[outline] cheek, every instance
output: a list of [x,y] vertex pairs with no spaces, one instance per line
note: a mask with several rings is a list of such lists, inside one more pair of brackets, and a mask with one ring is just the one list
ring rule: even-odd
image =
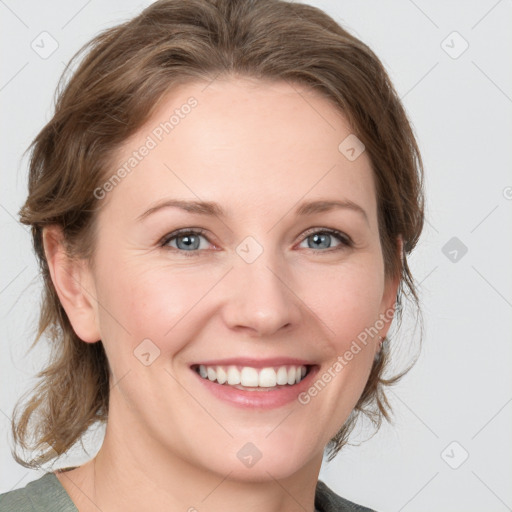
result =
[[[226,269],[205,265],[192,265],[160,263],[148,265],[143,264],[142,260],[116,265],[103,265],[97,277],[98,311],[103,330],[111,329],[147,336],[151,333],[161,338],[181,322],[193,308],[201,309],[214,303],[215,291],[210,289],[223,277]],[[383,293],[384,279],[382,261],[369,253],[350,262],[331,265],[310,262],[301,269],[291,270],[285,280],[296,298],[283,288],[283,293],[290,300],[295,300],[303,310],[303,319],[307,316],[308,307],[324,325],[336,337],[352,331],[351,327],[366,327],[368,322],[374,321],[380,307]],[[206,295],[210,295],[210,290],[214,293],[201,304]],[[232,291],[238,297],[240,293]]]
[[[221,265],[160,261],[147,264],[145,255],[105,259],[97,277],[100,327],[101,336],[114,373],[125,373],[129,367],[140,369],[133,354],[142,342],[149,339],[157,347],[154,351],[162,356],[156,367],[176,356],[199,336],[209,322],[221,318],[222,305],[230,305],[230,293],[240,298],[239,290],[233,290],[222,297],[222,301],[215,296],[222,290],[226,291],[225,282],[216,290],[214,285],[219,284],[228,267]],[[374,250],[343,262],[335,263],[305,261],[287,272],[283,294],[287,300],[294,301],[301,312],[298,330],[304,327],[319,334],[321,347],[317,347],[326,359],[337,358],[348,350],[352,342],[367,328],[373,325],[379,313],[383,290],[383,267]],[[351,371],[369,366],[370,355],[362,356],[372,350],[362,350],[355,363],[351,364]]]
[[305,289],[302,293],[303,299],[315,312],[323,325],[326,338],[323,348],[326,362],[316,378],[321,381],[312,392],[311,396],[304,397],[304,404],[308,401],[326,386],[329,390],[325,395],[322,391],[323,406],[332,411],[336,409],[338,417],[332,425],[341,425],[355,405],[364,388],[373,364],[375,344],[378,338],[376,327],[380,317],[385,282],[383,265],[378,259],[369,255],[354,263],[334,269],[329,273],[316,275],[308,296]]
[[207,292],[211,284],[209,278],[202,279],[189,273],[182,273],[164,266],[151,266],[148,270],[147,266],[128,265],[111,270],[111,274],[104,276],[109,285],[102,288],[101,297],[110,310],[99,314],[102,327],[102,334],[117,338],[130,338],[135,345],[145,338],[159,340],[159,348],[163,351],[167,350],[160,340],[173,339],[173,331],[178,328],[187,315]]
[[297,294],[317,315],[324,325],[333,345],[337,351],[343,350],[345,345],[367,328],[373,325],[377,319],[381,308],[384,289],[384,271],[382,261],[370,253],[347,264],[334,267],[327,271],[324,269],[302,281],[302,288]]

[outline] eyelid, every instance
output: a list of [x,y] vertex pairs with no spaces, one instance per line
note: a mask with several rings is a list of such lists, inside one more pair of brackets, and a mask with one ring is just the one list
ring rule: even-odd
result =
[[[191,227],[189,228],[182,228],[174,231],[165,235],[159,240],[158,245],[164,246],[172,240],[177,237],[181,235],[189,234],[193,234],[200,235],[207,239],[210,244],[213,243],[209,239],[207,235],[207,231],[201,228],[197,228]],[[185,251],[180,251],[183,252]]]
[[[355,245],[351,237],[347,234],[337,229],[317,226],[309,229],[301,233],[299,241],[295,243],[301,243],[313,234],[327,234],[336,237],[342,245],[317,251],[312,248],[305,249],[316,253],[329,254],[344,249],[353,248]],[[167,234],[157,243],[161,247],[183,255],[187,257],[195,256],[201,254],[205,250],[198,250],[188,251],[166,246],[170,241],[181,235],[192,234],[204,237],[209,243],[213,245],[207,235],[208,231],[202,228],[187,227],[179,229]]]
[[[307,237],[312,234],[318,233],[323,234],[321,233],[328,234],[337,236],[348,246],[353,246],[354,243],[351,237],[347,234],[337,229],[332,228],[320,227],[315,227],[307,230],[301,234],[301,241]],[[320,252],[326,252],[325,250]]]

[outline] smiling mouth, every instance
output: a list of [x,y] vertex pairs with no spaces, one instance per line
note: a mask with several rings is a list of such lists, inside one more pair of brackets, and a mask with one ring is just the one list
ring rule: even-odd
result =
[[202,378],[218,384],[248,391],[269,391],[296,385],[304,379],[309,373],[313,365],[289,365],[273,366],[261,368],[256,368],[248,366],[242,366],[230,365],[226,366],[220,365],[212,365],[212,366],[200,364],[201,365],[193,365],[192,369]]

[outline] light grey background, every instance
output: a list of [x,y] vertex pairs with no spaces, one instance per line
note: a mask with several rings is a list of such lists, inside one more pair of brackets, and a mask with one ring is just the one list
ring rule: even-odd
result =
[[[421,287],[425,328],[423,353],[413,370],[389,395],[395,410],[395,425],[385,425],[373,438],[358,446],[345,448],[335,460],[323,467],[319,477],[341,495],[383,512],[444,511],[512,511],[512,342],[512,172],[512,58],[512,0],[450,1],[315,0],[308,3],[322,8],[373,49],[385,64],[413,123],[425,161],[428,223],[412,261],[412,269]],[[82,45],[101,30],[132,17],[150,3],[131,0],[56,0],[43,2],[0,0],[0,36],[2,52],[0,81],[2,177],[0,215],[2,241],[0,287],[2,334],[0,349],[0,493],[23,485],[43,474],[18,466],[10,456],[10,415],[15,402],[33,383],[47,353],[43,344],[27,354],[37,322],[40,287],[28,229],[17,222],[17,213],[26,195],[27,159],[21,155],[51,115],[53,92],[66,62]],[[353,436],[353,442],[370,437],[371,431],[364,428]],[[53,39],[59,47],[48,57]]]

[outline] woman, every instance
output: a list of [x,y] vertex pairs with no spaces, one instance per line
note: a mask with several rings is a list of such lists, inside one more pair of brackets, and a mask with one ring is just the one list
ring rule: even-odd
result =
[[293,511],[371,510],[336,495],[318,477],[325,448],[332,459],[344,445],[361,412],[379,424],[390,411],[382,387],[400,378],[384,379],[389,353],[387,333],[404,291],[417,298],[406,258],[417,242],[423,225],[422,165],[414,134],[383,66],[371,50],[315,7],[276,0],[159,0],[129,22],[107,30],[89,43],[88,53],[59,96],[54,116],[33,142],[28,198],[20,213],[22,222],[31,226],[45,286],[38,338],[44,333],[54,341],[53,359],[33,394],[13,421],[13,435],[18,446],[43,451],[40,457],[28,460],[15,453],[16,461],[33,469],[66,453],[96,422],[106,422],[105,438],[97,456],[81,466],[50,472],[27,486],[0,496],[0,510],[62,510],[243,510]]

